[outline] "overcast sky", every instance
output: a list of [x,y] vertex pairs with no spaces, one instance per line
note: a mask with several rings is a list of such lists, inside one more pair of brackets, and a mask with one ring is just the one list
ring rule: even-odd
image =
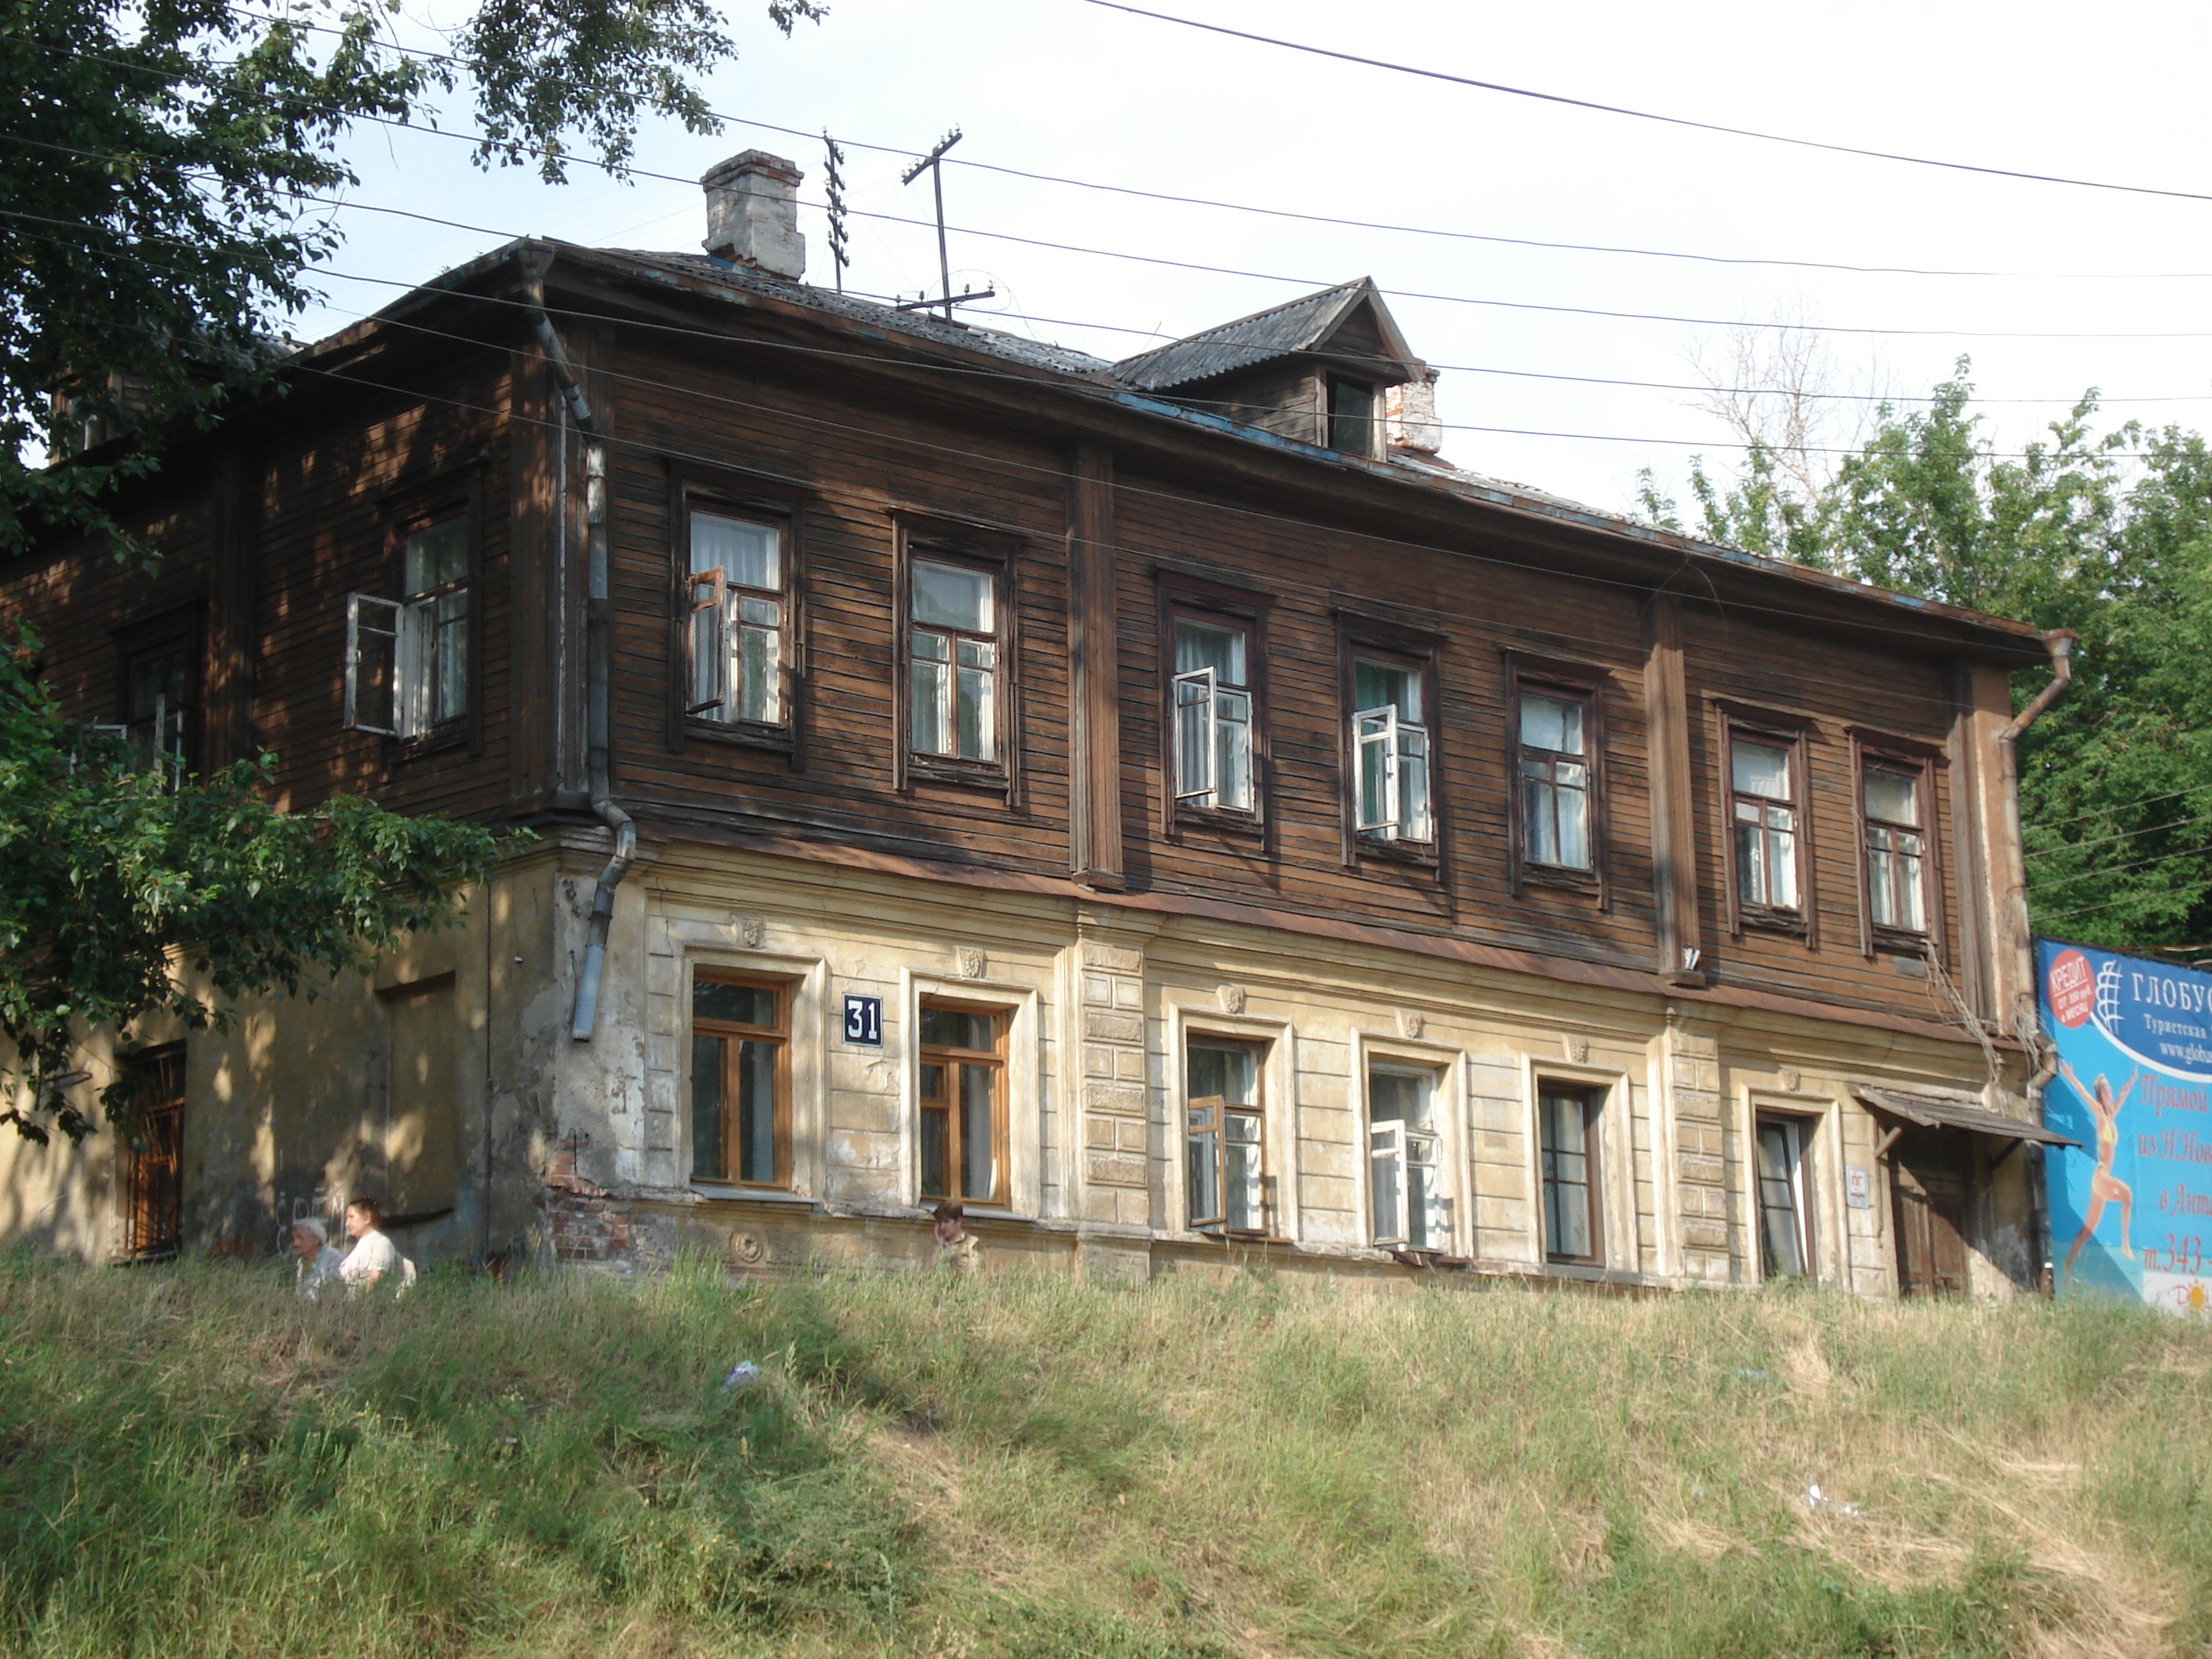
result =
[[[2104,389],[2110,419],[2212,427],[2212,203],[2008,180],[1729,137],[1485,92],[1209,34],[1071,0],[831,0],[830,17],[786,39],[749,0],[731,16],[744,52],[706,89],[731,124],[716,137],[656,125],[641,137],[635,165],[689,181],[728,154],[758,146],[799,163],[811,281],[831,281],[821,198],[822,143],[744,123],[833,133],[848,145],[848,200],[855,210],[927,221],[928,181],[900,186],[906,158],[860,145],[919,152],[958,125],[957,160],[1261,207],[1437,230],[1707,256],[2004,275],[1899,276],[1527,247],[1184,206],[951,166],[945,178],[954,283],[998,290],[972,319],[1116,357],[1354,276],[1375,277],[1417,353],[1438,366],[1447,456],[1463,465],[1620,510],[1645,465],[1677,492],[1692,453],[1729,462],[1729,433],[1686,392],[1603,382],[1694,383],[1727,329],[1457,302],[1497,301],[1755,324],[1785,316],[1841,330],[1823,337],[1836,385],[1919,397],[1969,353],[1992,437],[2015,449],[2092,386]],[[2099,20],[2077,4],[1954,5],[1939,0],[1497,7],[1415,0],[1356,8],[1305,0],[1136,0],[1153,9],[1518,87],[1744,128],[2000,167],[2212,194],[2212,110],[2200,83],[2212,46],[2212,8],[2141,3]],[[520,169],[479,173],[453,139],[364,129],[336,273],[417,283],[519,234],[613,246],[696,251],[704,228],[696,185],[577,169],[562,189]],[[878,295],[935,286],[933,232],[855,216],[848,287]],[[391,301],[396,291],[331,275],[314,335]],[[1235,276],[1028,245],[1007,236],[1235,270]],[[396,206],[483,228],[453,230],[367,210]],[[415,0],[408,40],[433,40]],[[1843,404],[1832,436],[1849,441],[1854,414]]]

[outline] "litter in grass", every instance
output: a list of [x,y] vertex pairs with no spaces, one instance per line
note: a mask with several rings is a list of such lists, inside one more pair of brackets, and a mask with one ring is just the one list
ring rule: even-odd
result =
[[739,1360],[732,1366],[720,1382],[718,1392],[724,1396],[731,1396],[746,1390],[757,1380],[760,1373],[757,1364],[750,1360]]
[[1817,1482],[1808,1485],[1805,1496],[1806,1507],[1814,1512],[1833,1514],[1852,1518],[1861,1516],[1861,1508],[1855,1504],[1838,1502],[1825,1496]]

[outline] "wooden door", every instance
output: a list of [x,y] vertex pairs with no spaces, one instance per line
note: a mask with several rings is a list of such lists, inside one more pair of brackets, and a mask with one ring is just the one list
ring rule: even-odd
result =
[[1941,1131],[1911,1133],[1902,1139],[1892,1160],[1897,1265],[1899,1292],[1906,1296],[1964,1293],[1967,1287],[1965,1227],[1966,1187],[1958,1134]]
[[185,1048],[179,1044],[147,1051],[130,1062],[138,1084],[143,1143],[128,1154],[125,1198],[125,1253],[134,1259],[175,1255],[181,1244],[181,1149],[185,1088]]

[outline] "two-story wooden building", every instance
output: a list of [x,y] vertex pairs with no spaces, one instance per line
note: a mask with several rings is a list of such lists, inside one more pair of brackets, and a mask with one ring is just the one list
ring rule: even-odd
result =
[[155,574],[58,544],[0,571],[3,614],[34,623],[71,706],[190,769],[272,749],[291,804],[341,791],[538,832],[471,901],[466,921],[319,1000],[261,1003],[228,1036],[129,1033],[169,1098],[149,1150],[0,1143],[0,1231],[98,1256],[274,1244],[283,1219],[374,1190],[425,1261],[514,1249],[638,1264],[698,1248],[744,1266],[923,1260],[930,1204],[960,1199],[989,1256],[1128,1276],[1237,1261],[1399,1276],[1476,1271],[1674,1286],[1802,1275],[1861,1292],[2029,1285],[2041,1262],[2027,1066],[2008,1036],[2027,985],[2006,739],[2011,673],[2047,660],[2033,630],[1747,556],[1462,471],[1438,456],[1431,383],[1371,283],[1334,288],[1119,363],[805,285],[788,163],[750,151],[709,173],[706,255],[516,243],[451,272],[292,360],[287,391],[177,444],[131,519],[165,556]]

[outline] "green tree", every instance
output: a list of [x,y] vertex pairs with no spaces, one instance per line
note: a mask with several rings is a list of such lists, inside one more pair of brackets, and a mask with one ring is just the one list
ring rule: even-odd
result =
[[[531,162],[557,180],[578,143],[619,165],[645,113],[675,117],[696,133],[719,129],[693,82],[735,53],[712,0],[479,0],[447,56],[409,54],[386,44],[380,28],[397,0],[0,0],[0,82],[15,89],[0,105],[0,559],[52,530],[91,534],[128,547],[106,507],[115,489],[154,469],[154,439],[179,421],[207,422],[227,398],[272,384],[284,321],[309,301],[311,267],[336,245],[336,233],[303,202],[354,182],[339,146],[358,122],[425,120],[441,94],[465,94],[481,131],[480,165]],[[817,0],[770,0],[769,15],[781,28],[823,15]],[[45,455],[81,457],[48,467]]]
[[[477,0],[445,56],[400,52],[382,33],[397,0],[0,0],[0,561],[55,536],[138,553],[110,510],[118,491],[151,475],[165,439],[245,393],[282,390],[283,325],[310,300],[312,268],[337,242],[311,202],[354,181],[340,145],[359,122],[422,122],[441,94],[462,94],[480,131],[479,165],[532,164],[557,181],[578,144],[619,167],[645,114],[672,117],[702,134],[720,128],[694,83],[735,53],[712,0]],[[350,796],[293,815],[267,804],[270,758],[184,781],[130,770],[112,745],[74,731],[29,671],[26,641],[0,630],[0,1037],[13,1045],[12,1070],[0,1070],[0,1121],[42,1139],[50,1124],[80,1138],[92,1121],[61,1086],[87,1034],[166,1012],[194,1027],[221,1024],[236,996],[304,987],[366,963],[378,946],[451,917],[457,885],[481,878],[498,848],[488,830],[392,814]],[[780,28],[824,15],[817,0],[767,0]],[[132,1102],[112,1090],[103,1104],[127,1128]]]
[[[1926,407],[1904,413],[1883,405],[1875,432],[1814,495],[1784,488],[1755,447],[1740,477],[1719,483],[1693,460],[1690,483],[1705,536],[1757,552],[1811,564],[1892,589],[2078,632],[2074,690],[2022,739],[2021,793],[2033,915],[2039,928],[2090,943],[2138,950],[2203,948],[2212,937],[2212,680],[2202,665],[2212,657],[2212,455],[2199,435],[2126,424],[2099,434],[2094,391],[2016,459],[1996,454],[1971,408],[1970,365],[1963,358]],[[1648,476],[1639,481],[1643,511],[1662,522],[1675,510]],[[2015,677],[2015,699],[2023,704],[2049,678],[2042,669]]]
[[[52,695],[32,676],[30,652],[20,647],[0,653],[0,1035],[14,1049],[0,1077],[0,1121],[42,1142],[50,1124],[78,1140],[94,1126],[66,1086],[88,1033],[103,1027],[125,1036],[148,1017],[170,1015],[191,1028],[223,1027],[234,998],[273,991],[313,995],[329,975],[368,969],[380,947],[451,919],[456,888],[483,878],[501,848],[488,829],[388,812],[358,797],[337,795],[309,812],[281,812],[264,799],[271,757],[180,783],[161,770],[132,769],[119,742],[65,720]],[[100,1098],[107,1121],[131,1133],[136,1115],[127,1084],[115,1084]]]

